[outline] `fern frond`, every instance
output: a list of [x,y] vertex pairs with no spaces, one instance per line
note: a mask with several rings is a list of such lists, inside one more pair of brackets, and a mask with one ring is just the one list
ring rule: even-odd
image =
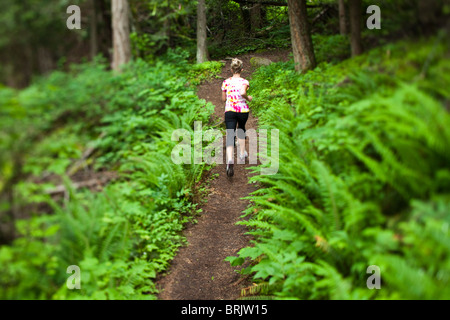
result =
[[339,230],[342,228],[337,199],[340,195],[337,191],[337,187],[335,182],[332,176],[329,172],[325,167],[323,163],[319,161],[314,161],[313,165],[320,188],[322,201],[323,201],[325,212],[332,215],[334,220],[334,229]]

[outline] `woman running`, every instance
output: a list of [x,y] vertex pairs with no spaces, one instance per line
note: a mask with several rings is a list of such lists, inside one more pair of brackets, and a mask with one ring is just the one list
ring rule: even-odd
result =
[[249,107],[246,100],[252,101],[252,96],[247,95],[247,90],[249,87],[249,82],[240,76],[243,70],[243,62],[238,59],[232,59],[231,65],[231,69],[233,76],[225,80],[222,85],[222,101],[226,101],[225,112],[225,122],[227,130],[226,143],[227,166],[226,170],[229,177],[234,176],[234,171],[233,167],[234,163],[234,145],[236,128],[238,124],[239,126],[237,133],[240,151],[239,156],[241,161],[244,161],[248,155],[245,149],[245,125],[248,119],[249,113]]

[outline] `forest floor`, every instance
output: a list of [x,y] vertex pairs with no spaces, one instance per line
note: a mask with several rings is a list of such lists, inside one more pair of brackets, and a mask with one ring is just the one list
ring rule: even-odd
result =
[[[202,213],[196,224],[188,225],[183,233],[187,239],[187,245],[180,249],[166,275],[157,280],[157,287],[160,291],[158,298],[162,300],[233,300],[239,298],[241,289],[251,285],[250,280],[242,276],[224,259],[229,256],[236,256],[239,251],[250,244],[251,236],[246,234],[247,230],[245,226],[235,224],[241,219],[242,212],[249,206],[249,201],[242,199],[257,189],[255,185],[249,183],[249,178],[251,174],[247,168],[251,166],[247,160],[245,165],[235,164],[233,178],[226,177],[226,164],[215,165],[205,177],[209,182],[206,202],[201,205]],[[223,122],[224,116],[224,103],[221,99],[221,85],[224,80],[232,75],[230,71],[230,59],[226,59],[225,64],[220,77],[204,83],[199,86],[198,91],[199,98],[215,104],[215,111],[210,120],[214,123]],[[276,50],[259,53],[255,53],[238,56],[244,63],[244,72],[240,75],[250,81],[253,71],[250,64],[251,57],[262,57],[267,58],[274,62],[289,60],[289,50]],[[251,112],[245,129],[258,129],[258,122]],[[248,152],[248,140],[246,146]]]

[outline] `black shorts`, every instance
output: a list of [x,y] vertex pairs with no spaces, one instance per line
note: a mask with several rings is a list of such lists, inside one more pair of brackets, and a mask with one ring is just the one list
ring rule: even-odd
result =
[[237,125],[239,125],[237,132],[238,139],[245,139],[245,133],[246,131],[245,126],[249,116],[249,112],[241,113],[231,111],[225,112],[225,122],[227,130],[226,146],[230,146],[234,145],[234,141],[235,133]]

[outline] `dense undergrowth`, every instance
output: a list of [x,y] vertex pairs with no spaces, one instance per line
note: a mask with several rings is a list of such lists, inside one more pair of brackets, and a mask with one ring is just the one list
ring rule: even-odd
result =
[[[253,203],[244,214],[252,219],[239,222],[250,227],[255,239],[252,245],[241,250],[238,256],[226,258],[235,266],[250,258],[254,263],[242,272],[252,275],[258,285],[243,291],[243,295],[291,299],[450,299],[450,239],[449,235],[450,211],[450,121],[449,109],[450,65],[447,35],[443,33],[430,39],[413,42],[404,41],[375,49],[359,57],[336,64],[322,63],[315,70],[302,75],[297,74],[292,63],[276,63],[256,70],[251,81],[252,109],[258,116],[260,128],[280,129],[279,149],[280,161],[278,175],[252,177],[264,187],[247,197]],[[373,265],[380,267],[381,290],[369,290],[366,282],[373,273],[366,270]]]
[[[13,193],[13,198],[3,197],[0,209],[4,212],[28,212],[28,216],[15,221],[7,220],[5,213],[3,223],[16,223],[16,238],[12,244],[0,246],[0,299],[154,299],[157,291],[154,282],[156,275],[164,271],[184,240],[181,231],[185,222],[194,221],[199,209],[192,199],[204,189],[200,182],[203,172],[208,169],[207,165],[175,165],[171,160],[171,152],[177,141],[171,141],[173,130],[182,128],[192,132],[194,120],[208,124],[213,105],[197,98],[195,87],[199,82],[217,74],[222,68],[221,63],[211,62],[194,66],[188,63],[184,53],[178,50],[152,63],[139,60],[128,65],[120,75],[107,70],[105,61],[74,66],[70,73],[54,72],[47,78],[38,79],[27,89],[20,91],[4,88],[0,89],[1,122],[0,151],[0,190],[3,195]],[[73,166],[90,147],[95,152],[85,160],[78,169],[88,175],[108,171],[117,172],[118,177],[100,192],[87,189],[75,189],[70,177]],[[77,265],[81,270],[81,290],[69,290],[65,284],[68,278],[67,267]],[[67,187],[64,196],[50,196],[47,191],[54,189],[61,182]]]

